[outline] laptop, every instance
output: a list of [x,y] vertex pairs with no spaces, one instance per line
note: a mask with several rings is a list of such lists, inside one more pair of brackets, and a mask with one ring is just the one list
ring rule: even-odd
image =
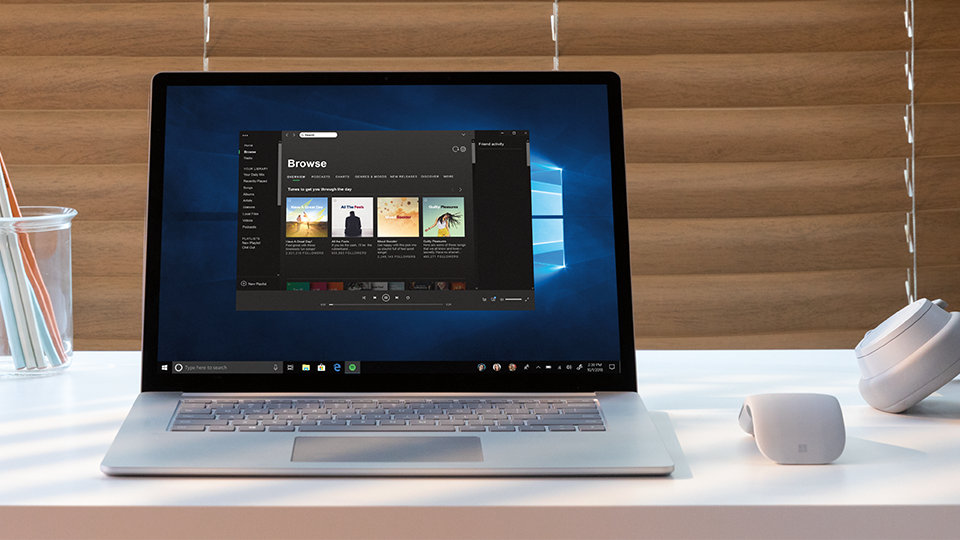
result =
[[100,467],[108,475],[452,475],[666,475],[674,466],[637,392],[630,277],[620,79],[613,73],[542,72],[538,73],[160,73],[152,81],[141,391]]

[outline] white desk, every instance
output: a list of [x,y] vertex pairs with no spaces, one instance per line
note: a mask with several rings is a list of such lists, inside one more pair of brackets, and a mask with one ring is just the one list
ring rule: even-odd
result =
[[[327,537],[453,538],[523,537],[527,538],[680,537],[733,538],[955,538],[960,537],[960,381],[956,381],[907,415],[888,415],[867,407],[856,392],[857,368],[852,351],[643,351],[639,353],[640,391],[679,464],[673,477],[620,479],[401,479],[109,478],[97,467],[139,389],[139,353],[80,352],[64,375],[26,380],[0,380],[0,537],[132,538],[139,537],[270,538]],[[741,432],[735,419],[743,398],[755,392],[814,391],[835,394],[843,406],[848,436],[846,451],[835,464],[824,466],[778,466],[761,457],[750,436]]]

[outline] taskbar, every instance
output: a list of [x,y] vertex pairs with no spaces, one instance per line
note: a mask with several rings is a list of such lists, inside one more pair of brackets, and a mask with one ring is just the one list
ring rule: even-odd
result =
[[419,374],[432,375],[455,374],[460,375],[472,373],[487,377],[518,375],[540,375],[609,374],[619,372],[619,362],[589,361],[536,362],[491,361],[479,362],[452,361],[446,362],[360,361],[306,361],[300,362],[251,360],[226,362],[204,361],[186,361],[160,362],[157,367],[160,373],[178,375],[262,375],[309,376],[315,377],[372,374],[376,375]]

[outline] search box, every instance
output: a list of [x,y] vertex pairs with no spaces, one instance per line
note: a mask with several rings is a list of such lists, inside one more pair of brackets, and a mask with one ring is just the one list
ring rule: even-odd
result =
[[299,135],[300,138],[337,138],[338,134],[337,132],[300,132]]

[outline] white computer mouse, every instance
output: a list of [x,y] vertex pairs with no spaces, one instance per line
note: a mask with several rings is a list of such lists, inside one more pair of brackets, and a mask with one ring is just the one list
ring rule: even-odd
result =
[[837,399],[831,395],[808,393],[773,393],[752,395],[746,398],[739,415],[739,422],[744,431],[753,435],[761,453],[778,464],[824,464],[836,460],[844,451],[846,436],[841,408]]

